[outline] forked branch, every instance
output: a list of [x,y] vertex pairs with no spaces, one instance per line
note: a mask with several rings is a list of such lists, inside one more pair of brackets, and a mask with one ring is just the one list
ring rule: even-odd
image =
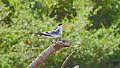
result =
[[61,68],[64,68],[65,64],[69,61],[67,60],[71,60],[70,59],[74,54],[76,52],[73,51],[65,60],[62,65]]
[[66,47],[70,47],[70,42],[62,41],[57,41],[55,42],[45,50],[31,63],[28,67],[29,68],[38,68],[40,64],[42,64],[45,59],[55,52],[61,49],[62,48]]

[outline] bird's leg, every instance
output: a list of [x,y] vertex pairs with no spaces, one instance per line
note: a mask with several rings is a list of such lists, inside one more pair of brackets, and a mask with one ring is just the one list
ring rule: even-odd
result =
[[55,38],[54,42],[58,41],[58,38]]
[[52,42],[55,43],[53,42],[59,41],[59,38],[54,38]]
[[57,41],[61,41],[61,37],[57,38],[56,42]]
[[57,38],[54,38],[56,39],[52,41],[54,42],[61,41],[61,37]]
[[55,40],[52,41],[53,43],[57,41]]

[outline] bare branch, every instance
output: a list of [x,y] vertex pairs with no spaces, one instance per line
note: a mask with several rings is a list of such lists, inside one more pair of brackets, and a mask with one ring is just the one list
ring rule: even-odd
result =
[[55,42],[45,50],[32,62],[28,67],[29,68],[38,68],[41,63],[43,63],[44,60],[52,54],[57,51],[61,49],[62,48],[66,47],[70,47],[70,42],[60,41],[60,40]]
[[68,61],[69,60],[71,59],[69,58],[73,56],[75,52],[73,51],[65,60],[62,65],[61,68],[64,68],[65,65]]

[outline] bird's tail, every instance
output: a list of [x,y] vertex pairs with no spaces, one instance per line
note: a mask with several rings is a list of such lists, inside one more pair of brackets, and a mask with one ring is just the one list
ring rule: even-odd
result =
[[37,33],[33,33],[36,35],[42,35],[42,32],[35,32]]
[[50,35],[49,35],[43,32],[36,32],[35,35],[41,35],[48,36],[52,36]]

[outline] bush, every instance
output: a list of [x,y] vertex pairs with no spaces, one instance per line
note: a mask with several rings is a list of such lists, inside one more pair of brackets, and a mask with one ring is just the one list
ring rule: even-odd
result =
[[[120,67],[120,53],[119,55],[120,49],[120,21],[119,0],[113,1],[112,0],[108,1],[102,1],[98,2],[93,0],[86,0],[88,1],[80,0],[73,0],[75,1],[67,0],[69,1],[64,0],[60,1],[61,0],[51,0],[47,1],[39,0],[36,1],[32,0],[1,0],[0,3],[0,55],[1,59],[0,60],[0,68],[26,68],[38,55],[50,45],[52,44],[53,39],[50,39],[43,36],[36,36],[32,34],[40,30],[45,31],[55,29],[53,28],[57,26],[57,24],[62,23],[67,25],[67,27],[63,29],[63,32],[62,39],[68,40],[72,42],[72,44],[70,48],[66,48],[59,51],[53,55],[52,55],[44,62],[46,67],[47,68],[59,68],[67,56],[73,51],[75,51],[75,55],[69,61],[66,65],[65,67],[71,68],[75,66],[75,65],[79,65],[82,68],[90,68],[88,67],[97,68],[115,68]],[[66,15],[62,15],[63,12]],[[42,68],[42,66],[39,67]]]

